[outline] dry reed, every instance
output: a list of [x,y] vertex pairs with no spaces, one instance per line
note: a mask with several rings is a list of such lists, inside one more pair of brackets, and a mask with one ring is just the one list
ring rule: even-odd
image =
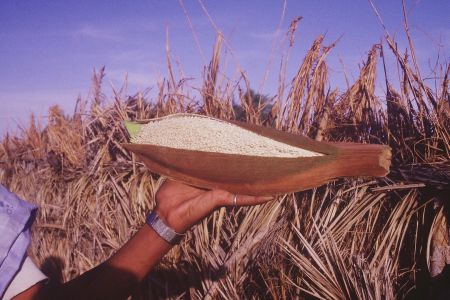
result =
[[[94,75],[91,105],[79,100],[74,115],[68,116],[56,107],[50,108],[48,124],[42,127],[33,117],[19,135],[5,135],[0,144],[0,182],[22,197],[38,204],[40,208],[34,231],[30,253],[55,279],[68,280],[105,260],[125,242],[143,222],[144,216],[154,204],[154,195],[162,181],[119,145],[128,140],[122,124],[124,120],[149,119],[177,112],[194,112],[224,119],[236,118],[231,99],[240,98],[244,120],[308,135],[319,140],[385,143],[393,148],[393,167],[390,177],[374,181],[369,179],[340,180],[310,191],[282,196],[275,201],[261,206],[218,210],[188,233],[187,238],[170,252],[134,295],[135,299],[299,299],[306,297],[325,299],[357,298],[362,299],[403,298],[415,287],[426,287],[426,246],[435,215],[431,202],[444,198],[450,190],[450,118],[448,85],[449,65],[442,65],[442,74],[436,74],[439,80],[432,90],[421,76],[415,61],[413,65],[401,54],[390,36],[381,44],[372,47],[357,80],[344,92],[329,87],[326,58],[333,46],[324,47],[322,35],[315,40],[284,95],[284,73],[280,74],[280,88],[274,103],[254,103],[249,95],[249,80],[242,74],[237,89],[218,72],[221,60],[223,36],[219,35],[200,90],[204,101],[192,102],[184,78],[176,79],[168,46],[167,59],[170,77],[158,84],[159,92],[155,99],[145,99],[145,94],[125,95],[123,90],[113,90],[114,101],[106,102],[102,93],[103,69]],[[381,52],[383,60],[389,50],[399,63],[400,92],[386,79],[387,94],[381,100],[375,93],[377,58]],[[263,105],[270,107],[269,113],[263,114]]]

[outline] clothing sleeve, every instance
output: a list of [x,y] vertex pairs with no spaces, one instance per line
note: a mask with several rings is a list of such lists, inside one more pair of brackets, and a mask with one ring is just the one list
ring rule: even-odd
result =
[[21,199],[16,195],[9,191],[0,184],[0,273],[0,299],[7,288],[20,269],[24,262],[26,256],[26,252],[30,242],[30,228],[34,220],[37,207]]
[[15,296],[28,289],[34,285],[42,281],[47,279],[47,278],[34,263],[29,257],[26,257],[19,271],[13,279],[9,286],[8,286],[2,299],[3,300],[9,300]]

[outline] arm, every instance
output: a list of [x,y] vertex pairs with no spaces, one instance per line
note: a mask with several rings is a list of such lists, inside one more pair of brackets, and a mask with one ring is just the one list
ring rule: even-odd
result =
[[[93,269],[66,283],[58,286],[46,286],[39,284],[16,296],[14,300],[34,299],[125,299],[139,283],[170,249],[171,245],[165,241],[152,229],[145,224],[119,251],[106,261]],[[156,197],[156,211],[161,219],[169,226],[179,233],[183,233],[195,224],[207,216],[217,208],[233,204],[233,195],[228,192],[219,190],[205,191],[173,181],[167,180],[158,191]],[[271,197],[255,197],[238,195],[238,205],[253,205],[263,203],[273,198]]]

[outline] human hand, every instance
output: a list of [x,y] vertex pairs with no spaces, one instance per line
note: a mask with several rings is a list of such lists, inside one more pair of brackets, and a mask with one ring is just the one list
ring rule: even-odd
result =
[[[159,235],[148,226],[142,226],[138,232],[120,249],[107,261],[64,284],[58,285],[49,285],[40,282],[21,294],[21,299],[126,299],[137,285],[161,259],[169,250],[172,245],[161,239],[155,241],[155,237]],[[204,190],[170,180],[166,180],[157,191],[156,198],[156,211],[158,215],[166,224],[179,233],[183,233],[195,224],[207,216],[218,207],[234,205],[234,194],[221,190]],[[236,203],[239,206],[244,206],[260,204],[273,199],[273,197],[258,197],[238,195]]]
[[[183,233],[192,226],[206,217],[216,209],[223,206],[230,206],[234,205],[234,194],[223,190],[204,190],[178,182],[170,180],[166,180],[158,190],[156,196],[156,211],[158,215],[166,224],[179,233]],[[261,204],[274,199],[274,197],[237,195],[236,202],[236,206],[248,206]]]

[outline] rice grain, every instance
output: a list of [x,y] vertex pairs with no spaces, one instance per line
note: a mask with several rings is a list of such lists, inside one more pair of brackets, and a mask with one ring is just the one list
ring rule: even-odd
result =
[[174,115],[167,117],[155,120],[143,125],[141,130],[137,135],[132,138],[131,142],[139,144],[149,144],[179,149],[230,154],[269,157],[283,157],[288,158],[321,156],[322,154],[289,145],[255,133],[235,125],[217,119],[196,115],[192,116],[182,115]]

